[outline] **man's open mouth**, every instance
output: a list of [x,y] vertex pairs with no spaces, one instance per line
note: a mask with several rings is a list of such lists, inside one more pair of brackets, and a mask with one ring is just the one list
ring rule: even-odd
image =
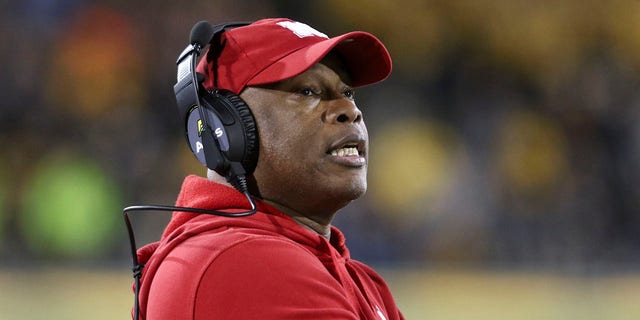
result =
[[337,156],[341,157],[346,156],[360,156],[360,152],[358,150],[357,146],[353,145],[351,146],[347,146],[337,149],[330,151],[331,156]]

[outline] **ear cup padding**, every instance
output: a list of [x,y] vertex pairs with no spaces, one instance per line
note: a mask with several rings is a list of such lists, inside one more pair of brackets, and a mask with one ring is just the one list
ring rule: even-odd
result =
[[215,93],[217,97],[228,101],[228,105],[233,106],[235,112],[234,113],[242,128],[242,132],[244,133],[244,148],[241,162],[247,174],[251,174],[255,169],[258,160],[259,148],[257,125],[249,107],[240,97],[232,92],[225,90],[216,90]]

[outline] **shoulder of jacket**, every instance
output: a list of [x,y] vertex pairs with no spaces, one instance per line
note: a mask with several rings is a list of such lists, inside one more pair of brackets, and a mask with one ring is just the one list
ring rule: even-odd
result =
[[306,247],[302,244],[281,234],[267,230],[238,228],[231,227],[213,232],[206,232],[195,235],[185,240],[174,248],[167,256],[171,256],[198,262],[202,264],[212,263],[222,255],[226,256],[231,255],[239,256],[246,255],[255,255],[261,252],[267,253],[273,256],[285,257],[292,254],[300,255],[310,257],[315,257],[313,253]]

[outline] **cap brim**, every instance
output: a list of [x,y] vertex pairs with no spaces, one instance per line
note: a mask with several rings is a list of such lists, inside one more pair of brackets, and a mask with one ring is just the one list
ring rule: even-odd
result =
[[246,85],[255,85],[266,84],[280,81],[299,75],[318,62],[331,51],[337,52],[343,60],[351,77],[351,86],[358,87],[376,83],[388,77],[391,72],[392,66],[390,55],[382,43],[374,36],[365,32],[355,31],[316,43],[293,52],[268,66],[248,81]]

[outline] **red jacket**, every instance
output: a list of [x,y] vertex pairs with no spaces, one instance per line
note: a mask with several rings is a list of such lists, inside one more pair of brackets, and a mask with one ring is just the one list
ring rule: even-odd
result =
[[[160,241],[141,248],[138,254],[141,263],[146,263],[143,273],[140,300],[141,319],[377,319],[403,319],[384,280],[372,269],[360,262],[351,259],[342,233],[332,226],[331,241],[299,225],[288,216],[258,200],[258,213],[248,217],[232,218],[180,212],[174,214]],[[246,198],[232,188],[195,176],[189,176],[185,180],[176,205],[219,210],[232,208],[246,211],[249,207]]]

